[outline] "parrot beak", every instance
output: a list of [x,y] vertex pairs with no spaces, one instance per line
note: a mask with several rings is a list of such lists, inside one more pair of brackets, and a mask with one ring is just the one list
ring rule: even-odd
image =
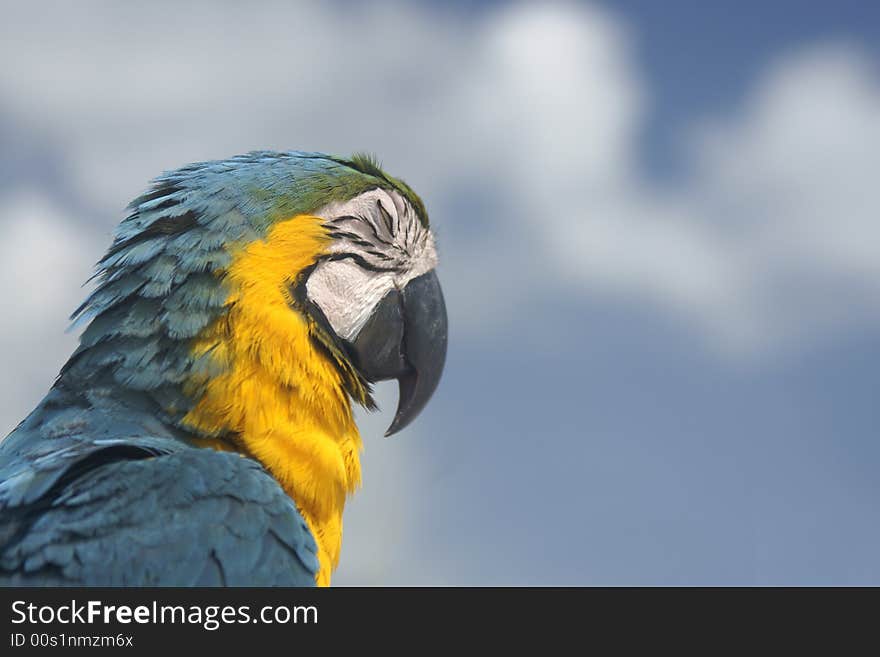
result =
[[412,280],[400,291],[389,292],[376,307],[370,318],[353,342],[349,343],[355,364],[364,377],[371,381],[399,379],[399,399],[397,411],[391,425],[385,433],[386,437],[398,432],[414,420],[429,401],[439,382],[445,364],[448,330],[446,309],[437,274],[433,270]]

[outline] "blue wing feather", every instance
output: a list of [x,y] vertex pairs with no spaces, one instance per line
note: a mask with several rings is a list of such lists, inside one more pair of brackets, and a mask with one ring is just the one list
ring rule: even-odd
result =
[[140,413],[117,398],[83,400],[57,387],[28,419],[0,444],[0,585],[163,586],[313,586],[318,566],[315,541],[291,499],[261,465],[236,453],[195,447],[147,413]]

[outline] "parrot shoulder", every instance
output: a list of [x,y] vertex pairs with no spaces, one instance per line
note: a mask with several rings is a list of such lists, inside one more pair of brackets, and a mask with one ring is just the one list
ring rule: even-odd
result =
[[39,418],[28,418],[0,444],[0,583],[7,585],[165,586],[262,585],[313,586],[318,567],[316,543],[295,504],[259,463],[237,453],[196,447],[170,435],[147,435],[143,428],[121,425],[114,437],[107,437],[87,413],[73,414],[49,427],[59,433],[47,439],[46,403]]

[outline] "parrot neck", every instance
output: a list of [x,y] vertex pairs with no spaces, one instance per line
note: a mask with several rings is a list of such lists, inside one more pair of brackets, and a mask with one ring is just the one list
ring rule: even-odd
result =
[[231,290],[225,315],[211,324],[194,342],[194,358],[208,357],[219,366],[220,374],[188,383],[196,403],[183,420],[182,425],[203,436],[232,435],[239,450],[261,461],[295,502],[318,543],[320,568],[316,583],[326,585],[339,560],[342,532],[342,517],[345,500],[361,483],[360,452],[362,445],[341,373],[328,354],[313,338],[309,319],[293,309],[289,289],[294,274],[311,264],[326,247],[327,237],[317,217],[301,216],[274,225],[265,239],[250,244],[235,254],[225,276]]

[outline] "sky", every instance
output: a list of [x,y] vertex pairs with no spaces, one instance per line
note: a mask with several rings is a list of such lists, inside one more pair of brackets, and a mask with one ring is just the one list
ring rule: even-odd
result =
[[582,3],[263,2],[259,3],[9,3],[0,32],[0,271],[7,303],[0,331],[0,434],[5,434],[40,400],[77,340],[66,324],[127,203],[164,169],[262,148],[376,153],[388,171],[407,180],[425,200],[437,237],[451,330],[447,368],[435,397],[412,428],[384,440],[397,399],[393,383],[379,386],[380,414],[358,413],[365,442],[364,485],[347,506],[342,558],[333,583],[348,585],[764,585],[880,584],[880,454],[877,394],[880,365],[880,59],[880,8],[864,2],[718,2],[626,0]]

